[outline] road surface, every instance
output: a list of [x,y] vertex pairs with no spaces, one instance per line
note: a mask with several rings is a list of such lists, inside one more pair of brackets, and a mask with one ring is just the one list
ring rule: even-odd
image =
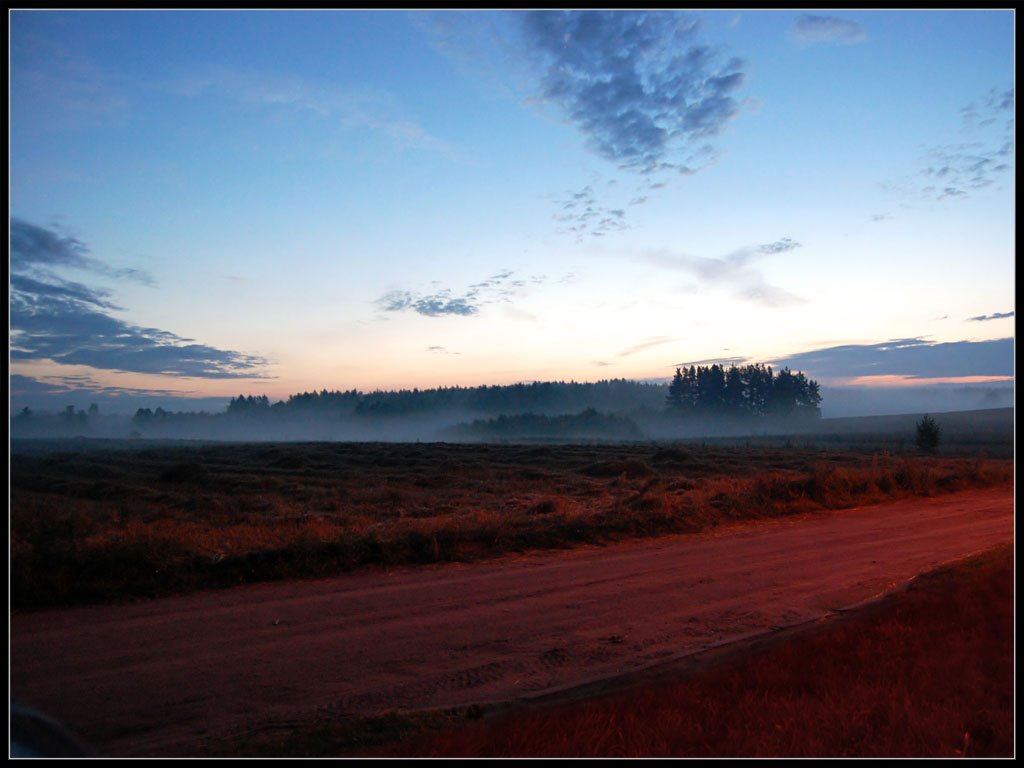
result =
[[124,605],[94,606],[11,616],[11,690],[13,699],[56,717],[104,756],[191,754],[198,745],[311,723],[319,716],[338,717],[520,700],[640,670],[716,645],[806,621],[885,593],[930,568],[1013,540],[1013,490],[1005,487],[736,525],[709,532],[507,557],[482,563],[364,570],[330,579],[266,583]]

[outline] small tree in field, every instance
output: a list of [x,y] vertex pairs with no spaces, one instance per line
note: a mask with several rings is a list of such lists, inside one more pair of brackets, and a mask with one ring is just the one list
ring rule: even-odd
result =
[[926,414],[917,425],[916,430],[917,430],[916,445],[923,451],[927,453],[934,453],[938,446],[941,434],[941,428],[936,421]]

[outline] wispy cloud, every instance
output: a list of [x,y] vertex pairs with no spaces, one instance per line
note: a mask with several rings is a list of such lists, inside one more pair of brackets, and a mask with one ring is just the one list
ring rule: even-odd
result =
[[483,305],[510,302],[513,296],[521,292],[529,285],[539,285],[548,279],[543,275],[536,275],[525,278],[516,278],[512,271],[504,270],[468,287],[464,292],[457,294],[448,288],[428,293],[422,293],[399,289],[386,292],[374,302],[383,312],[395,312],[412,311],[428,317],[477,315]]
[[211,94],[264,108],[283,108],[301,111],[336,120],[341,128],[364,128],[388,137],[397,148],[436,152],[453,159],[461,159],[461,154],[453,145],[434,135],[414,119],[404,114],[402,109],[389,94],[373,90],[348,91],[315,83],[296,77],[222,68],[215,69],[180,80],[174,87],[180,95],[195,97]]
[[691,16],[677,12],[575,11],[534,11],[521,15],[525,40],[540,70],[540,99],[558,106],[584,136],[590,149],[622,168],[645,174],[667,169],[690,174],[706,160],[705,146],[740,109],[733,95],[744,83],[744,63],[735,57],[720,65],[714,48],[697,40],[698,22]]
[[1007,140],[996,147],[977,142],[949,145],[932,148],[927,155],[928,164],[922,172],[928,183],[922,189],[923,195],[940,200],[945,198],[964,196],[994,184],[998,176],[1010,170],[1012,165],[1013,141]]
[[159,329],[136,326],[108,314],[121,308],[109,301],[109,291],[65,280],[53,274],[52,269],[73,268],[107,276],[139,280],[139,275],[110,268],[92,256],[88,248],[77,239],[16,219],[11,220],[10,355],[12,360],[52,360],[59,363],[85,365],[100,369],[206,378],[245,378],[264,377],[259,369],[267,363],[263,358],[203,345]]
[[802,246],[788,237],[774,242],[743,248],[719,258],[696,257],[664,250],[643,254],[640,258],[644,261],[669,269],[684,271],[694,276],[705,286],[723,286],[730,289],[736,298],[767,307],[782,307],[802,303],[806,301],[780,287],[769,284],[759,270],[751,266],[758,258],[768,255],[778,255]]
[[13,19],[15,34],[10,34],[10,109],[21,120],[39,130],[68,130],[86,126],[91,127],[123,122],[130,114],[129,102],[123,91],[124,80],[101,67],[93,60],[52,39],[25,31],[23,13],[20,18]]
[[720,357],[691,361],[687,361],[675,363],[672,367],[685,367],[705,365],[719,365],[725,367],[742,364],[747,362],[747,358],[741,357]]
[[[554,218],[565,225],[565,231],[575,233],[580,239],[585,233],[599,238],[611,232],[629,228],[625,221],[626,208],[608,208],[598,203],[592,188],[589,185],[578,191],[568,193],[564,199],[556,200],[557,209]],[[632,203],[634,205],[643,203],[641,201]]]
[[653,347],[674,341],[672,337],[660,336],[662,337],[654,337],[639,343],[619,352],[617,357],[625,357],[633,355]]
[[1014,89],[991,89],[983,96],[961,109],[963,117],[963,132],[969,140],[924,147],[916,175],[900,183],[888,183],[883,186],[911,196],[930,200],[963,199],[995,185],[1012,172],[1014,164]]
[[991,88],[988,92],[961,109],[966,129],[983,128],[997,124],[1002,120],[1006,121],[1004,128],[1010,128],[1015,104],[1014,88],[1003,89]]
[[867,39],[866,33],[861,25],[851,20],[836,17],[807,14],[803,14],[797,18],[791,31],[792,38],[801,44],[808,45],[821,43],[832,44],[851,44],[863,42]]
[[777,254],[784,253],[802,246],[802,244],[794,241],[790,238],[783,238],[774,242],[760,245],[756,247],[756,252],[766,254]]
[[1009,312],[995,313],[988,315],[982,315],[968,318],[969,321],[981,322],[1014,317],[1015,313],[1013,310]]

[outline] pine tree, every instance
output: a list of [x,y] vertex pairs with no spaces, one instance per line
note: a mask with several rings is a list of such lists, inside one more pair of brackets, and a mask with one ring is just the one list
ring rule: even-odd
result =
[[942,430],[935,420],[926,414],[916,426],[916,430],[917,434],[916,441],[917,446],[923,451],[927,453],[934,453],[937,449],[940,439]]
[[685,404],[687,385],[688,383],[684,377],[680,369],[676,368],[673,379],[669,387],[666,399],[666,403],[668,407],[674,410],[682,410]]

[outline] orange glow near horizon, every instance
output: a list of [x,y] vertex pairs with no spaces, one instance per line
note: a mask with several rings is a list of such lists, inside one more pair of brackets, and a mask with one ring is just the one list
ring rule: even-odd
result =
[[921,386],[939,384],[968,384],[989,383],[1014,381],[1014,376],[972,376],[950,377],[935,377],[931,378],[900,375],[874,375],[831,380],[831,385],[837,386],[892,387]]

